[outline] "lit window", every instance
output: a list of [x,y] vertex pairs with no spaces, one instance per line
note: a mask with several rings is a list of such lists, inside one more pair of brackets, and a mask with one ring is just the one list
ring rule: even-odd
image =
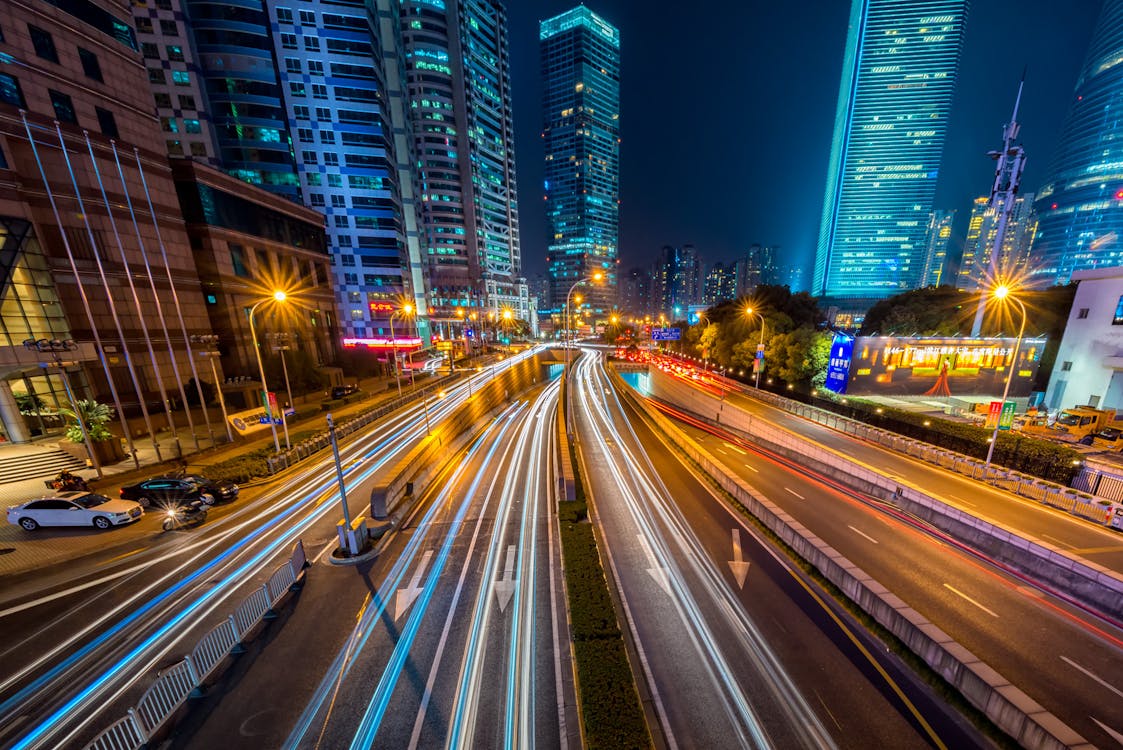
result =
[[199,119],[192,119],[184,118],[184,131],[189,134],[197,134],[201,133],[201,125]]
[[185,58],[183,53],[182,46],[176,45],[168,45],[166,48],[168,59],[172,61],[183,62]]
[[190,85],[190,74],[186,71],[172,71],[172,79],[174,84],[178,86],[186,86]]
[[18,79],[6,73],[0,72],[0,101],[20,108],[27,108]]

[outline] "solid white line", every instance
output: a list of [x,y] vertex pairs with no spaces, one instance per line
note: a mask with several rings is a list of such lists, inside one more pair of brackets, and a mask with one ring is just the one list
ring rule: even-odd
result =
[[1090,717],[1093,721],[1119,744],[1123,746],[1123,734],[1113,729],[1094,717]]
[[1044,539],[1046,539],[1069,549],[1073,549],[1077,548],[1074,545],[1070,544],[1051,536],[1044,534],[1039,535]]
[[727,442],[724,442],[724,445],[732,450],[733,450],[742,455],[747,455],[747,452]]
[[977,601],[948,584],[944,583],[944,587],[948,589],[965,600],[994,617],[999,618],[998,614],[981,604]]
[[784,487],[785,491],[791,494],[797,498],[801,500],[806,500],[803,496],[787,487]]
[[848,525],[848,528],[866,539],[871,542],[875,544],[880,544],[877,540],[856,528],[854,526]]
[[1119,696],[1123,698],[1123,691],[1110,684],[1092,672],[1068,658],[1062,655],[1061,660],[1078,670]]
[[745,465],[746,467],[754,472],[759,473],[759,470],[754,467],[751,465],[746,463]]

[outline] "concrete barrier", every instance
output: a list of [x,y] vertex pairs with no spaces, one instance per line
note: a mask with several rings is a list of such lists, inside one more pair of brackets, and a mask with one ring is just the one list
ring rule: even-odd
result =
[[[988,556],[1117,619],[1123,618],[1123,576],[1085,559],[1065,552],[1043,541],[1014,533],[979,515],[974,515],[946,503],[898,477],[890,477],[844,454],[809,442],[800,436],[734,407],[659,371],[651,371],[651,386],[653,396],[743,437],[863,493],[888,501]],[[1045,488],[1045,503],[1080,515],[1093,513],[1100,524],[1114,509],[1114,504],[1104,505],[1089,496],[1038,480],[1036,488]],[[961,458],[957,467],[960,472],[982,475],[983,461]]]
[[671,421],[635,394],[617,378],[618,389],[654,422],[677,447],[711,477],[743,507],[807,561],[883,627],[892,633],[1000,728],[1023,746],[1032,750],[1091,749],[1092,745],[1035,701],[917,612],[777,506],[755,492],[746,482],[731,473],[691,438],[676,428]]

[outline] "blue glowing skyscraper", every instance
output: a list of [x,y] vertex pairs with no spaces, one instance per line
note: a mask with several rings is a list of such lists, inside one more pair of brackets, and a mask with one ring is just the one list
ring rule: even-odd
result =
[[543,137],[545,149],[545,201],[549,230],[547,266],[551,282],[551,305],[556,309],[564,306],[566,295],[573,283],[598,271],[605,275],[605,281],[584,291],[586,302],[596,315],[610,310],[616,301],[619,193],[619,104],[620,38],[618,30],[583,5],[540,23],[541,64],[544,83],[543,110]]
[[1037,193],[1036,209],[1039,221],[1029,263],[1032,279],[1039,284],[1067,283],[1073,271],[1086,268],[1123,265],[1123,140],[1119,139],[1118,114],[1123,105],[1123,21],[1123,0],[1105,0],[1064,122],[1060,143],[1050,168],[1049,178]]
[[814,272],[812,294],[837,298],[881,299],[923,285],[929,222],[963,42],[968,0],[853,0]]

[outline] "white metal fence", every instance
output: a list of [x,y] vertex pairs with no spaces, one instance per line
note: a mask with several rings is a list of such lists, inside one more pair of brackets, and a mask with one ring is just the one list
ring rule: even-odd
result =
[[235,612],[204,635],[183,659],[158,673],[154,681],[142,695],[135,708],[129,708],[127,714],[102,731],[86,746],[86,750],[137,750],[147,744],[172,718],[187,699],[204,684],[207,680],[246,639],[248,634],[294,586],[307,562],[302,542],[298,539],[289,558],[273,572],[267,582],[244,599]]

